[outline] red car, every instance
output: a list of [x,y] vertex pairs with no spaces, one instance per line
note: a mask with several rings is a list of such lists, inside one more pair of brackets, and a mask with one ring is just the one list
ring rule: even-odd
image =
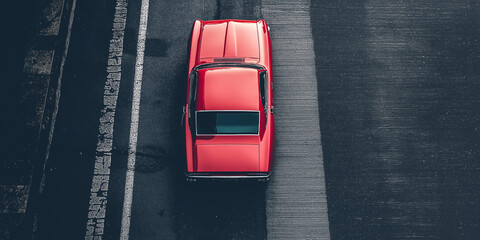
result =
[[198,178],[255,178],[259,180],[268,180],[271,170],[274,148],[273,85],[271,63],[271,45],[268,26],[264,20],[256,21],[234,20],[202,21],[197,20],[194,24],[190,38],[190,46],[189,71],[186,104],[184,108],[182,120],[185,128],[186,148],[186,175],[188,180],[194,180]]

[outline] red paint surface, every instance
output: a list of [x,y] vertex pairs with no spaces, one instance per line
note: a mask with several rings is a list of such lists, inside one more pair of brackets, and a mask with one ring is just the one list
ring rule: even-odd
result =
[[214,62],[214,58],[245,58],[249,62],[258,62],[260,56],[259,55],[258,27],[257,22],[253,21],[229,20],[220,20],[218,21],[213,21],[203,22],[199,44],[200,46],[198,56],[198,62],[203,63]]
[[259,171],[259,145],[234,144],[196,144],[197,166],[197,172],[246,172]]
[[261,106],[259,101],[260,97],[258,76],[259,72],[258,70],[249,68],[225,68],[203,69],[198,71],[197,110],[260,110]]

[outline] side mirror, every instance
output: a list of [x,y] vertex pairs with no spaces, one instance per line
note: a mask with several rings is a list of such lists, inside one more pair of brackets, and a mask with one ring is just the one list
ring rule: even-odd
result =
[[184,125],[186,113],[186,107],[187,106],[183,105],[182,110],[181,124],[182,128]]

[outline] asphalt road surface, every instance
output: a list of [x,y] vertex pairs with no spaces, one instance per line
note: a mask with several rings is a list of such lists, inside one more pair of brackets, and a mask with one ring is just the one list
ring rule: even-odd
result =
[[[390,0],[350,1],[253,1],[198,0],[180,1],[105,1],[86,0],[77,2],[69,54],[64,70],[61,99],[50,156],[36,235],[37,239],[88,239],[98,235],[106,239],[118,239],[122,236],[131,239],[480,239],[480,70],[479,51],[480,7],[478,1],[453,0],[399,1]],[[195,20],[229,19],[266,19],[271,28],[273,51],[277,132],[277,146],[274,173],[267,187],[256,183],[205,182],[189,184],[183,178],[184,148],[180,120],[186,85],[188,36]],[[133,155],[135,160],[135,169],[128,165]],[[126,200],[131,195],[131,206]]]

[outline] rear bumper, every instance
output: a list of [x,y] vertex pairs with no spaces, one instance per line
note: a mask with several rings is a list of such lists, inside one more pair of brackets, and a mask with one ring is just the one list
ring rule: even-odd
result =
[[268,181],[269,179],[270,173],[190,173],[186,172],[185,175],[187,180],[190,181],[195,181],[199,179],[224,180],[249,180],[247,179],[262,181]]

